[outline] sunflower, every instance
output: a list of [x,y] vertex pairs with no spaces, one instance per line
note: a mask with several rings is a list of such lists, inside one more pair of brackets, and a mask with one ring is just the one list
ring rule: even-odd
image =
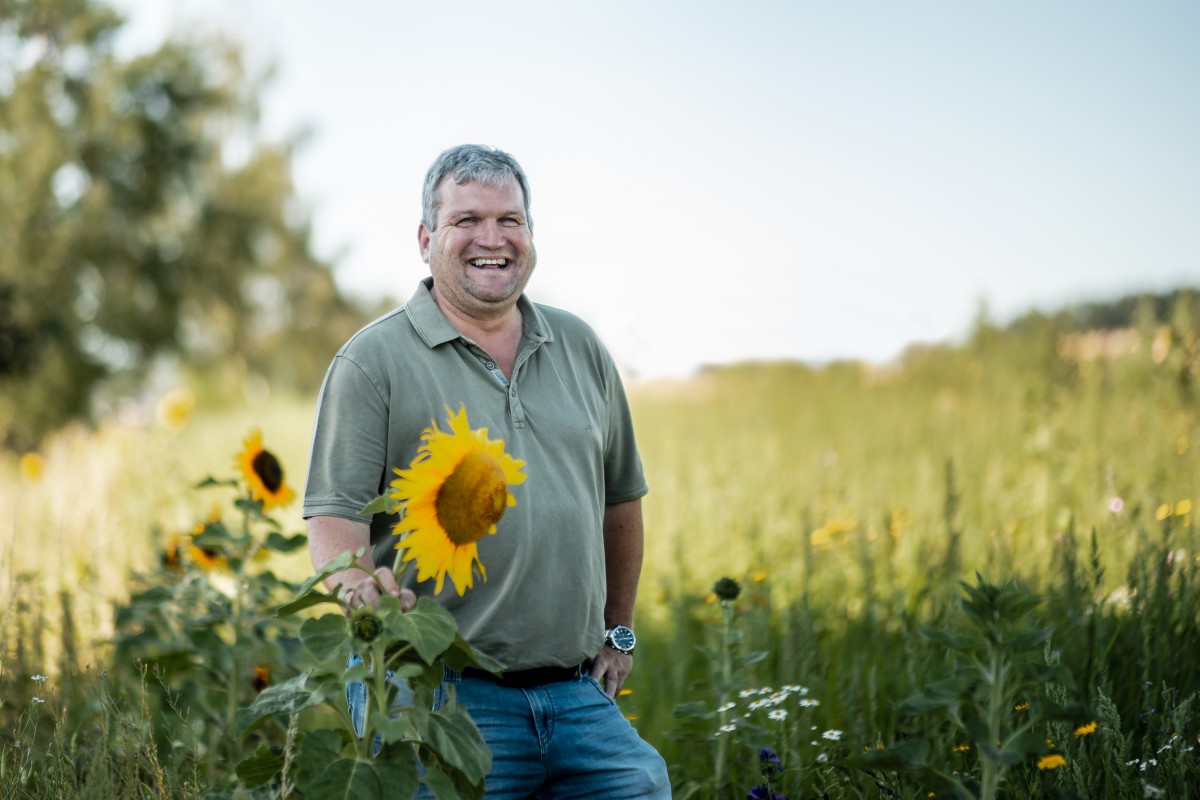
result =
[[193,528],[190,535],[187,539],[188,553],[192,562],[204,572],[224,571],[229,568],[225,552],[209,545],[200,546],[195,543],[195,538],[201,536],[209,525],[218,525],[221,520],[221,512],[219,507],[214,506],[208,515],[207,522],[197,523]]
[[403,561],[416,561],[418,581],[436,577],[435,594],[441,592],[445,577],[449,575],[460,597],[473,585],[474,566],[478,565],[480,575],[486,581],[486,572],[478,557],[477,543],[483,536],[496,533],[496,525],[508,508],[517,504],[508,487],[524,482],[526,476],[521,472],[525,462],[505,454],[503,440],[489,440],[486,427],[471,431],[465,407],[455,413],[446,408],[449,432],[440,430],[435,421],[421,433],[422,445],[407,470],[394,470],[399,477],[391,483],[393,491],[388,495],[405,514],[394,530],[401,538],[396,548],[403,550]]
[[160,561],[162,566],[167,572],[178,573],[182,571],[182,555],[184,544],[184,537],[177,533],[173,533],[168,539],[163,551],[160,554]]
[[252,499],[262,501],[264,511],[290,503],[295,497],[293,490],[284,483],[282,466],[272,453],[262,448],[261,432],[255,430],[244,442],[244,447],[237,460],[243,476],[248,484]]

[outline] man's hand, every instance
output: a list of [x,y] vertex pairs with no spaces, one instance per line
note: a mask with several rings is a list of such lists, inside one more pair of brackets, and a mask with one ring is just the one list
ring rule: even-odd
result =
[[384,593],[400,597],[402,610],[406,612],[412,609],[416,603],[415,594],[410,590],[399,587],[391,569],[387,567],[379,567],[373,572],[374,577],[364,576],[356,583],[348,582],[340,587],[345,604],[351,609],[366,605],[377,608]]
[[368,604],[378,607],[382,594],[389,594],[399,597],[404,611],[409,611],[415,606],[416,598],[411,591],[399,587],[391,570],[387,567],[376,568],[371,558],[369,528],[366,523],[356,520],[326,516],[315,516],[307,520],[310,556],[315,569],[320,570],[331,560],[347,552],[364,551],[357,564],[365,570],[372,571],[373,576],[358,569],[345,570],[330,576],[325,582],[326,586],[340,592],[343,600],[350,610]]
[[609,696],[615,698],[620,691],[633,666],[633,656],[604,645],[591,662],[590,676],[600,682]]

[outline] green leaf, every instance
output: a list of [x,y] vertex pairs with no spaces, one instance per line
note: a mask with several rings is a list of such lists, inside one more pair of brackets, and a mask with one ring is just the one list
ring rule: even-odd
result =
[[313,590],[302,594],[290,602],[276,608],[274,613],[276,617],[288,616],[311,607],[326,603],[340,603],[339,597],[334,593],[325,593]]
[[916,769],[926,766],[931,747],[929,743],[922,739],[907,739],[889,745],[885,748],[865,751],[860,755],[851,756],[847,761],[848,765],[863,769]]
[[238,764],[235,771],[238,777],[247,788],[253,788],[267,783],[271,781],[282,772],[284,761],[283,749],[277,746],[273,747],[262,745],[257,749],[253,755]]
[[457,626],[451,614],[430,598],[420,598],[413,609],[406,613],[399,613],[399,598],[387,596],[381,600],[380,611],[386,622],[388,635],[411,642],[419,654],[427,663],[431,663],[449,649],[455,641]]
[[1033,628],[1020,632],[1014,636],[1009,646],[1015,650],[1024,650],[1036,648],[1040,648],[1052,635],[1053,629],[1049,627]]
[[716,713],[705,703],[693,701],[676,705],[673,711],[673,716],[677,718],[710,719],[714,717]]
[[283,535],[273,530],[267,537],[263,544],[265,548],[276,552],[287,553],[295,551],[305,546],[307,542],[307,535],[303,533],[298,533],[289,537]]
[[406,744],[385,745],[375,758],[361,759],[355,755],[344,755],[341,738],[335,730],[318,730],[305,738],[298,750],[296,765],[296,784],[306,800],[382,800],[411,797],[415,794],[418,784],[416,762],[412,748]]
[[305,581],[299,588],[297,597],[292,601],[277,608],[275,612],[275,616],[285,616],[321,603],[338,601],[336,594],[322,592],[315,587],[329,577],[352,567],[363,553],[365,549],[361,547],[356,553],[344,553],[329,561],[324,568]]
[[735,659],[735,669],[740,669],[749,667],[759,663],[767,658],[769,654],[768,651],[753,651]]
[[322,695],[307,688],[308,673],[305,672],[286,682],[268,687],[247,707],[240,708],[237,713],[235,730],[237,736],[241,737],[260,727],[267,719],[276,714],[289,716],[307,708],[317,705],[324,700]]
[[340,614],[327,614],[320,617],[305,620],[300,629],[300,639],[305,648],[320,662],[326,661],[348,646],[351,639],[351,635],[347,618]]
[[361,513],[365,515],[368,514],[373,515],[383,513],[390,513],[390,505],[387,494],[384,494],[377,497],[370,502],[362,509]]
[[920,634],[936,644],[940,644],[958,652],[965,652],[970,650],[974,644],[973,640],[969,637],[955,633],[945,629],[921,628]]
[[262,501],[252,499],[247,497],[243,497],[236,500],[234,505],[245,513],[251,518],[269,525],[276,528],[280,527],[279,523],[271,517],[266,515],[263,511],[263,505]]
[[436,766],[428,766],[423,781],[425,787],[431,791],[437,800],[458,800],[462,796],[451,777]]
[[413,722],[408,714],[402,713],[391,715],[376,710],[372,712],[370,716],[372,728],[382,739],[384,743],[401,742],[416,737]]
[[453,670],[460,671],[467,666],[475,666],[490,672],[499,673],[504,669],[504,664],[474,649],[460,634],[456,633],[453,642],[447,650],[443,653],[442,658],[446,666]]
[[217,479],[211,476],[210,475],[193,487],[197,489],[215,487],[237,487],[239,482],[235,479]]
[[426,744],[436,752],[442,761],[460,771],[471,784],[480,783],[491,769],[492,758],[491,753],[477,728],[464,707],[452,701],[440,710],[428,716],[427,727],[421,734]]
[[898,704],[900,710],[909,713],[922,713],[937,708],[952,709],[960,705],[963,696],[970,687],[971,679],[970,675],[959,675],[933,682],[929,684],[920,691],[906,698]]
[[976,748],[981,756],[1003,766],[1013,766],[1020,763],[1024,757],[1023,752],[1008,748],[1001,748],[990,742],[985,738],[975,740]]
[[1008,744],[1006,749],[1019,754],[1022,758],[1031,754],[1045,754],[1049,749],[1044,733],[1030,730],[1021,734]]

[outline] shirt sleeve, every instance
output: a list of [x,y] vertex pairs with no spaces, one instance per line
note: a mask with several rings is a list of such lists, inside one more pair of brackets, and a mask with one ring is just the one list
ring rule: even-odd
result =
[[647,494],[648,488],[636,442],[630,406],[619,374],[610,357],[605,360],[607,368],[605,378],[608,412],[604,470],[605,476],[605,504],[611,505],[639,498]]
[[388,409],[384,396],[376,383],[360,364],[344,354],[339,354],[334,360],[327,374],[318,399],[311,456],[303,506],[303,517],[329,515],[370,522],[372,518],[361,510],[382,492],[385,485]]

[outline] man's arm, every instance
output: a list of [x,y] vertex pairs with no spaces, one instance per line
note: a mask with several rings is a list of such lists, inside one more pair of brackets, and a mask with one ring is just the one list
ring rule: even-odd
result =
[[[630,501],[607,506],[604,513],[603,525],[606,566],[607,596],[605,608],[605,623],[608,628],[619,624],[633,628],[634,607],[643,558],[643,524],[640,498]],[[632,657],[605,645],[595,657],[591,670],[592,676],[603,683],[608,694],[615,698],[632,668]]]
[[[415,606],[415,596],[409,591],[400,589],[390,568],[384,567],[375,568],[370,545],[370,529],[366,522],[333,516],[314,516],[307,520],[310,557],[315,570],[320,570],[331,560],[347,552],[353,553],[362,547],[365,551],[357,563],[373,573],[385,592],[400,597],[405,611]],[[368,604],[377,607],[380,599],[380,590],[369,576],[358,570],[344,570],[329,577],[324,583],[331,589],[345,588],[348,592],[347,603],[352,607]]]

